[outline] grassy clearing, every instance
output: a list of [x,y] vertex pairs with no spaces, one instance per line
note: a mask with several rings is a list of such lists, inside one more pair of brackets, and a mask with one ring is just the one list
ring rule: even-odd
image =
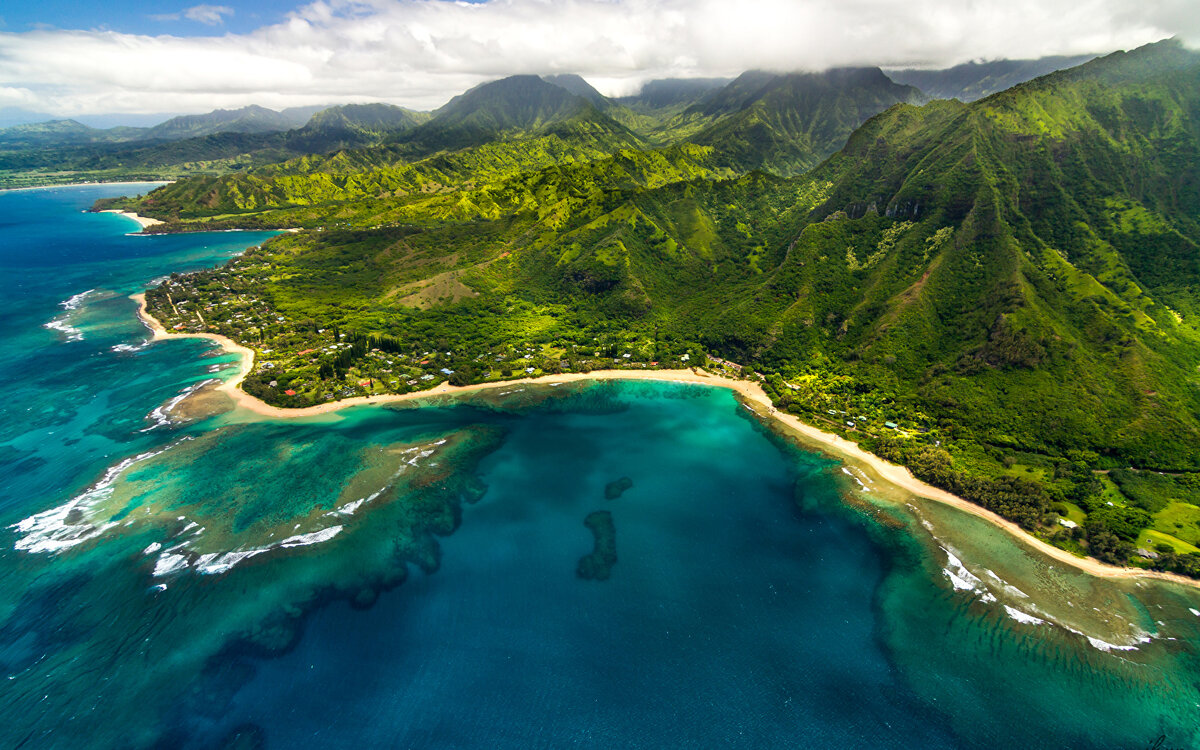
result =
[[1200,548],[1181,540],[1176,537],[1154,530],[1148,529],[1142,531],[1137,540],[1137,547],[1155,551],[1157,544],[1165,544],[1171,547],[1177,554],[1200,553]]
[[1173,502],[1154,516],[1152,529],[1172,536],[1194,547],[1200,546],[1200,507],[1185,502]]

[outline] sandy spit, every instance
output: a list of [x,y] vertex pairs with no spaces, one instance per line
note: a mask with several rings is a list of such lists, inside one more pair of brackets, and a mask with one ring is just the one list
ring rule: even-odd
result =
[[106,209],[99,212],[102,213],[114,213],[134,220],[139,223],[142,229],[165,223],[160,220],[141,216],[137,213],[124,211],[115,209]]

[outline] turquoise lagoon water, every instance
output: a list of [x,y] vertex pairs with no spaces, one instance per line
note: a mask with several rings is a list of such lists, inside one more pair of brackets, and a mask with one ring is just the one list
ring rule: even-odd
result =
[[[1098,581],[1030,553],[982,521],[884,488],[863,467],[843,466],[773,434],[726,391],[653,383],[517,387],[414,405],[357,408],[306,420],[273,421],[210,407],[219,397],[198,390],[187,422],[164,407],[231,364],[201,340],[149,344],[128,296],[163,274],[218,262],[268,237],[250,232],[143,238],[127,218],[80,213],[97,198],[144,187],[100,186],[0,194],[0,368],[7,397],[0,401],[0,669],[0,747],[642,747],[1123,748],[1200,746],[1200,598],[1189,589],[1159,583]],[[603,580],[579,577],[579,563],[599,541],[583,520],[599,511],[611,517],[617,559]]]

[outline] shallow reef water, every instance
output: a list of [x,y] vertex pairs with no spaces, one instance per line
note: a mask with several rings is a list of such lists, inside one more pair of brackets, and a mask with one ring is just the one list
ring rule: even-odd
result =
[[1200,594],[1161,582],[1097,579],[1038,555],[980,518],[885,487],[866,467],[833,461],[762,421],[725,390],[667,383],[611,382],[515,387],[283,421],[232,411],[206,383],[231,375],[229,359],[196,339],[149,343],[127,296],[166,273],[218,262],[269,236],[260,232],[141,238],[123,217],[79,213],[97,198],[146,187],[98,186],[0,195],[0,308],[6,321],[0,365],[7,391],[0,430],[0,666],[4,674],[0,746],[29,748],[442,747],[673,747],[1090,748],[1200,747]]

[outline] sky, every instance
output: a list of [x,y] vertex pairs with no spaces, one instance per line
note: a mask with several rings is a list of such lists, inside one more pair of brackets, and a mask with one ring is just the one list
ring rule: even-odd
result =
[[1130,48],[1171,36],[1200,43],[1199,0],[485,0],[479,3],[450,0],[218,0],[201,4],[168,0],[42,0],[0,4],[0,108],[69,117],[101,113],[200,112],[255,104],[275,108],[379,100],[427,111],[477,83],[517,73],[579,73],[606,95],[634,93],[644,81],[663,77],[734,76],[748,69],[819,70],[834,66],[945,67],[967,61],[1097,53]]

